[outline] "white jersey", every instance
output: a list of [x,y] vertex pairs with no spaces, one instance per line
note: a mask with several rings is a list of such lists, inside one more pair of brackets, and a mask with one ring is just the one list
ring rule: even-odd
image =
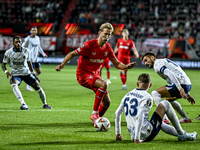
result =
[[23,43],[22,46],[28,48],[30,51],[31,62],[34,63],[38,62],[38,53],[39,53],[44,57],[46,55],[40,45],[40,40],[38,36],[36,35],[35,37],[31,37],[30,35],[25,38]]
[[5,52],[3,60],[4,61],[2,62],[10,65],[11,73],[14,76],[21,76],[30,74],[30,71],[28,66],[27,61],[30,61],[29,52],[29,50],[27,48],[21,47],[21,52],[17,52],[13,49],[15,48],[13,47],[9,49]]
[[154,67],[153,67],[155,71],[158,75],[164,79],[170,84],[174,83],[169,77],[164,74],[164,70],[167,68],[168,69],[172,72],[173,72],[175,76],[181,85],[182,84],[187,85],[191,85],[191,82],[189,78],[179,65],[178,65],[172,61],[168,59],[164,58],[165,59],[156,59],[154,63]]
[[153,128],[152,124],[148,121],[148,118],[149,112],[152,107],[153,103],[153,99],[149,93],[145,90],[139,89],[134,89],[125,95],[121,102],[119,107],[118,108],[115,113],[115,126],[116,134],[121,134],[121,116],[124,111],[125,114],[127,125],[128,130],[131,134],[131,138],[132,140],[137,139],[141,139],[139,140],[143,141],[150,135]]

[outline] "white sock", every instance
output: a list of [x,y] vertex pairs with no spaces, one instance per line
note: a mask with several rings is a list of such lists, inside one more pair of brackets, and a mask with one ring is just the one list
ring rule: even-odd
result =
[[13,89],[13,91],[16,97],[19,101],[21,104],[26,104],[23,98],[20,90],[19,89],[17,84],[12,84],[11,86]]
[[171,135],[178,136],[178,134],[176,130],[173,126],[166,124],[163,122],[162,121],[161,127],[162,131],[166,133]]
[[37,90],[37,92],[43,104],[47,104],[46,101],[46,97],[45,93],[41,87],[39,88],[41,89]]
[[[154,92],[153,90],[151,94],[155,102],[156,106],[158,106],[161,101],[163,101],[162,97],[161,99],[161,94],[160,94],[156,91],[154,89]],[[167,116],[168,115],[164,115],[163,119],[169,120]]]
[[176,102],[178,101],[175,101],[171,102],[172,107],[175,109],[182,118],[189,119],[188,117],[183,110],[180,104],[181,103]]
[[93,110],[92,114],[98,113],[100,112],[96,111]]
[[172,123],[176,130],[178,134],[182,134],[180,135],[184,134],[184,130],[182,128],[180,124],[177,116],[175,112],[170,103],[166,100],[161,102],[165,108],[165,111],[168,117]]

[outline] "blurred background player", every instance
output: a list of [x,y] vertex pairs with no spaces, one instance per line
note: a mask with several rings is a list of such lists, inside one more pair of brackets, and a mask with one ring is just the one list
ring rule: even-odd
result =
[[[51,109],[51,108],[46,102],[46,97],[45,93],[41,87],[40,86],[38,81],[40,81],[34,73],[32,65],[30,61],[30,56],[29,51],[27,48],[21,47],[22,42],[20,36],[15,36],[13,39],[13,43],[14,47],[12,47],[5,52],[2,64],[2,68],[5,73],[6,73],[8,80],[10,76],[11,77],[10,82],[12,88],[15,95],[21,104],[20,110],[28,110],[28,107],[25,102],[21,93],[21,92],[18,87],[21,84],[22,80],[27,84],[34,88],[37,92],[43,104],[43,108],[47,109]],[[10,66],[11,73],[7,70],[6,65],[8,62]]]
[[[102,74],[101,75],[102,71],[102,70],[104,66],[106,67],[107,71],[107,83],[110,84],[111,84],[110,77],[110,62],[109,58],[106,58],[106,59],[100,67],[100,77]],[[111,45],[108,41],[107,43],[111,46]]]
[[[25,38],[23,43],[22,46],[23,47],[24,47],[28,48],[30,52],[30,56],[31,58],[30,60],[33,66],[33,69],[35,70],[37,77],[41,72],[41,68],[38,58],[39,53],[44,57],[48,57],[44,52],[42,48],[41,48],[39,36],[38,38],[37,33],[38,31],[36,26],[32,26],[30,31],[30,35]],[[28,91],[32,91],[32,89],[28,84],[26,88]]]
[[[129,31],[127,29],[123,29],[122,34],[123,37],[118,39],[117,42],[116,46],[114,50],[114,53],[115,55],[118,51],[117,57],[119,61],[125,64],[131,63],[130,62],[130,51],[132,50],[135,56],[135,58],[139,58],[139,55],[134,43],[130,38],[129,40]],[[126,86],[127,77],[127,71],[129,70],[120,70],[120,77],[123,85],[122,86],[122,90],[127,90],[127,84]]]
[[[155,58],[155,54],[151,52],[147,52],[142,56],[142,60],[145,64],[147,66],[154,69],[157,74],[168,82],[169,84],[153,91],[151,92],[153,99],[154,99],[157,106],[162,100],[162,98],[166,98],[167,100],[172,101],[171,104],[173,107],[179,114],[182,118],[180,120],[181,123],[191,123],[191,121],[182,108],[180,104],[176,101],[173,101],[179,98],[183,98],[186,99],[194,105],[195,101],[191,95],[189,93],[192,87],[191,82],[189,78],[186,74],[181,68],[181,67],[172,61],[168,59],[164,58],[165,59],[157,59]],[[170,122],[165,115],[164,119],[165,123],[170,123]]]
[[[159,104],[153,114],[150,121],[148,119],[149,112],[152,107],[153,103],[153,99],[149,93],[148,94],[148,90],[151,86],[151,80],[149,74],[143,73],[138,78],[137,84],[138,88],[136,88],[126,94],[122,100],[118,108],[115,113],[115,124],[116,136],[115,140],[123,140],[122,136],[121,135],[121,116],[124,111],[125,113],[128,131],[130,132],[131,138],[135,143],[147,142],[151,141],[156,137],[160,130],[161,129],[166,133],[175,136],[177,136],[179,141],[184,141],[188,140],[192,141],[196,140],[197,134],[196,132],[190,133],[188,133],[182,129],[177,116],[175,112],[169,102],[165,100],[159,103]],[[172,122],[173,126],[165,124],[162,120],[163,117],[165,112]]]
[[56,71],[59,71],[64,68],[64,67],[67,63],[69,61],[75,56],[80,55],[79,57],[77,71],[76,73],[79,84],[87,88],[92,89],[95,93],[95,100],[92,114],[90,118],[94,122],[100,117],[102,117],[105,113],[110,105],[110,98],[107,89],[108,86],[106,81],[105,81],[100,77],[99,70],[100,67],[107,57],[108,57],[113,64],[117,69],[119,69],[124,70],[133,68],[136,64],[135,62],[130,63],[126,65],[123,64],[117,60],[115,55],[114,55],[112,47],[107,43],[111,36],[113,31],[113,26],[109,23],[105,23],[100,26],[98,34],[100,36],[96,39],[93,39],[86,42],[80,47],[66,55],[62,63],[55,68]]
[[100,67],[100,77],[102,74],[102,70],[105,65],[107,71],[107,73],[106,71],[107,75],[107,83],[110,84],[111,84],[110,77],[110,62],[109,58],[106,58],[106,59],[102,64]]

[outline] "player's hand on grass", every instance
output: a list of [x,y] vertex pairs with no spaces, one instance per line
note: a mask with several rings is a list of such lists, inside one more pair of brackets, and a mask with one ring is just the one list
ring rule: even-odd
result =
[[61,65],[59,65],[54,69],[57,71],[59,71],[65,67]]
[[134,139],[134,143],[141,144],[141,141],[138,139]]
[[130,69],[134,67],[135,65],[136,67],[136,62],[132,62],[128,64],[127,65],[127,69]]
[[195,100],[194,99],[191,95],[188,94],[188,98],[187,99],[192,105],[195,104]]
[[116,136],[115,140],[118,141],[118,140],[123,141],[123,139],[121,135],[122,134],[116,134]]

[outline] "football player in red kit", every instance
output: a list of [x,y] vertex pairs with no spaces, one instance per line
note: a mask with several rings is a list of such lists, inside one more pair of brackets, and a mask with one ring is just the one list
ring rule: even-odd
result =
[[[125,65],[130,63],[130,51],[132,50],[135,56],[135,58],[139,58],[139,55],[134,43],[128,36],[129,36],[129,31],[127,29],[123,29],[122,34],[123,37],[118,39],[117,42],[117,44],[114,50],[114,54],[118,53],[117,57],[119,61],[125,64]],[[122,90],[127,90],[126,79],[127,81],[127,70],[120,70],[120,77],[123,85],[122,86]]]
[[79,84],[87,88],[92,89],[95,93],[95,100],[92,114],[90,118],[94,122],[100,117],[104,115],[108,108],[110,104],[110,98],[108,93],[107,88],[108,87],[107,82],[102,79],[99,74],[99,69],[101,65],[105,60],[108,57],[115,67],[118,69],[124,70],[133,68],[136,64],[135,62],[130,63],[126,65],[125,65],[117,60],[110,45],[107,42],[111,36],[111,35],[113,31],[113,26],[109,23],[105,23],[100,26],[100,27],[98,32],[99,36],[97,39],[93,39],[84,43],[82,46],[71,52],[67,54],[62,63],[55,68],[56,71],[59,71],[64,68],[65,64],[69,61],[75,56],[79,55],[80,57],[79,58],[77,70],[76,74]]

